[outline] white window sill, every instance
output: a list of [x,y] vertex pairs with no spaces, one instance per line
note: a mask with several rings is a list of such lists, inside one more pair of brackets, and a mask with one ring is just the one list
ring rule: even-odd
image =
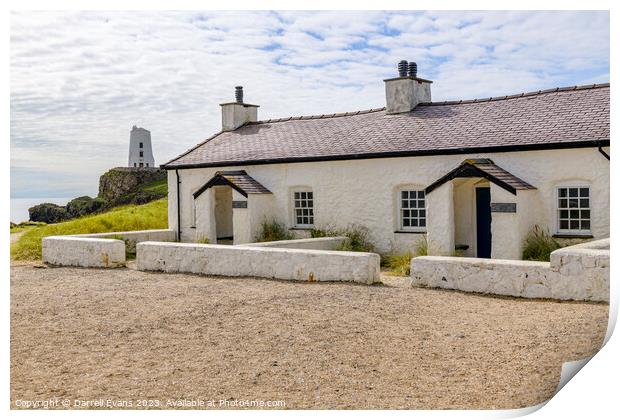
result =
[[591,232],[558,232],[553,235],[551,235],[555,238],[573,238],[590,239],[594,237]]
[[425,234],[428,232],[425,230],[398,230],[393,232],[396,234]]

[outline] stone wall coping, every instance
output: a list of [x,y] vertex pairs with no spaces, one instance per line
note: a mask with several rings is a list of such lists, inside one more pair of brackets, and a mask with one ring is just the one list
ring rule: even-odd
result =
[[207,244],[173,242],[145,241],[138,244],[140,247],[152,246],[186,248],[196,248],[217,249],[234,251],[237,250],[247,250],[255,252],[291,254],[327,255],[336,255],[354,257],[359,257],[378,256],[378,254],[366,252],[342,251],[307,249],[286,248],[266,247],[260,247],[245,245],[246,244],[233,246],[229,245]]
[[240,246],[251,247],[272,247],[285,246],[299,244],[310,244],[315,243],[330,242],[345,241],[347,238],[343,236],[338,236],[336,237],[329,237],[307,238],[298,239],[290,240],[285,240],[262,242],[258,242],[234,245],[238,247]]
[[119,235],[117,236],[137,235],[155,233],[175,233],[175,231],[171,229],[154,229],[152,230],[148,230],[126,231],[104,232],[100,233],[75,234],[71,235],[61,235],[67,237],[77,237],[94,238],[101,237]]
[[118,242],[124,245],[124,241],[118,239],[106,238],[98,238],[88,237],[73,235],[59,235],[57,236],[51,236],[43,237],[41,241],[47,241],[51,240],[56,241],[67,241],[84,242],[107,243],[113,243]]
[[509,266],[532,267],[549,267],[549,262],[518,260],[496,259],[481,258],[461,257],[439,256],[419,256],[411,260],[439,262],[450,264],[469,264],[475,266]]

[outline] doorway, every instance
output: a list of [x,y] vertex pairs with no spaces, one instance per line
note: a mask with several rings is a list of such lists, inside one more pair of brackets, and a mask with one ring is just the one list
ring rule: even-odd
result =
[[476,189],[476,228],[477,250],[477,258],[491,258],[491,246],[492,242],[491,221],[491,206],[490,187],[480,187]]
[[233,238],[233,219],[232,196],[232,188],[227,186],[214,186],[215,205],[214,214],[215,212],[216,235],[216,243],[223,244],[232,244]]

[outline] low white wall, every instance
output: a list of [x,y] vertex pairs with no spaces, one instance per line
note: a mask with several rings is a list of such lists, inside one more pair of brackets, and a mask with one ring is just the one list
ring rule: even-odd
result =
[[116,267],[125,265],[126,259],[126,251],[134,253],[137,243],[145,241],[174,241],[176,237],[175,232],[170,229],[162,229],[158,230],[151,230],[82,234],[59,236],[50,236],[42,239],[42,258],[44,262],[55,265],[66,266],[91,267]]
[[242,244],[236,246],[259,247],[280,248],[303,249],[326,250],[334,250],[342,245],[346,239],[346,237],[321,237],[317,238],[313,238],[289,240],[285,240],[265,242],[261,242]]
[[74,236],[50,236],[42,239],[42,258],[44,262],[55,265],[67,266],[90,267],[101,267],[106,268],[123,266],[125,263],[125,243],[121,240],[76,237]]
[[235,276],[244,276],[303,281],[346,281],[370,284],[380,281],[380,259],[378,254],[370,253],[292,249],[261,247],[159,242],[142,242],[137,245],[137,270],[173,272],[182,272],[212,275]]
[[452,289],[470,292],[486,293],[531,298],[547,298],[565,300],[609,301],[609,239],[607,239],[555,250],[551,255],[551,263],[542,262],[451,257],[418,257],[411,260],[412,285]]
[[156,230],[129,231],[119,232],[96,233],[88,234],[69,235],[75,237],[109,239],[122,239],[126,244],[128,252],[135,252],[135,247],[137,243],[147,241],[172,242],[176,240],[176,232],[171,229],[160,229]]

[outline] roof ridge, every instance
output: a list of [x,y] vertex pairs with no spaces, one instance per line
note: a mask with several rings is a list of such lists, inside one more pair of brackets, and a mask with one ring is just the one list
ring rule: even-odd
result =
[[294,120],[326,119],[330,118],[334,118],[364,114],[383,111],[387,108],[385,107],[378,108],[374,108],[362,110],[347,112],[327,114],[315,115],[307,115],[277,118],[256,121],[254,122],[250,122],[246,125],[270,123],[291,121]]
[[604,83],[585,85],[579,85],[564,87],[559,87],[535,91],[525,92],[509,95],[485,98],[480,98],[465,100],[458,100],[434,102],[429,102],[421,103],[418,105],[427,106],[450,105],[468,104],[486,102],[505,100],[551,93],[570,91],[594,89],[601,88],[610,87],[610,83]]
[[[512,99],[543,94],[567,91],[583,90],[610,87],[610,82],[604,83],[585,85],[579,85],[564,87],[559,87],[535,91],[525,92],[511,95],[483,98],[479,98],[463,100],[458,100],[420,103],[419,105],[426,106],[452,105],[478,103]],[[299,120],[324,119],[351,116],[376,112],[385,111],[386,107],[381,107],[357,111],[327,114],[294,116],[261,120],[250,122],[247,125],[283,122]]]

